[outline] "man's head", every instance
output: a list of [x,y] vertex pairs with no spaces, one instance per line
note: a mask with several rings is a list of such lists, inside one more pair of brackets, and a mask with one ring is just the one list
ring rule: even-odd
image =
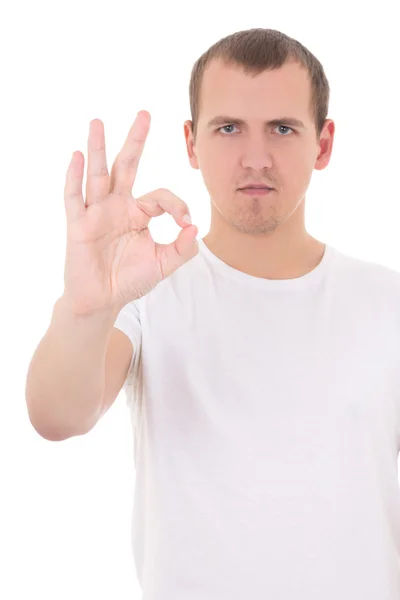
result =
[[[187,148],[191,166],[200,170],[212,201],[212,229],[225,230],[227,226],[248,234],[266,234],[291,219],[291,228],[297,218],[299,227],[304,227],[303,203],[313,170],[325,168],[330,161],[334,132],[334,122],[326,119],[329,100],[329,85],[320,62],[298,42],[275,30],[254,29],[233,34],[217,42],[194,64],[190,85],[190,101],[192,121],[186,121],[184,127]],[[250,196],[237,189],[252,183],[259,183],[275,188],[270,194],[263,196]],[[293,125],[284,118],[281,123],[266,124],[282,117],[296,119],[304,125]],[[229,118],[213,124],[209,122],[220,116]],[[238,118],[242,123],[234,123]]]

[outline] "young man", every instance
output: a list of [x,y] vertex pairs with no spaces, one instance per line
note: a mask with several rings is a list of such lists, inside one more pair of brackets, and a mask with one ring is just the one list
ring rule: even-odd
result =
[[[400,442],[400,274],[385,267],[352,258],[307,234],[304,221],[305,197],[313,171],[327,167],[332,151],[335,124],[327,117],[329,86],[320,63],[304,46],[280,32],[259,29],[236,33],[215,44],[194,66],[190,86],[192,119],[183,125],[191,167],[200,169],[211,200],[212,214],[210,233],[193,245],[195,226],[185,226],[182,218],[188,206],[165,189],[133,201],[120,199],[131,190],[145,137],[137,123],[109,178],[103,154],[88,154],[95,172],[106,174],[103,178],[88,178],[88,206],[77,204],[79,189],[70,176],[66,191],[66,205],[70,226],[67,287],[40,359],[31,374],[30,413],[37,430],[57,398],[58,424],[47,427],[48,439],[60,439],[88,432],[111,405],[123,384],[134,427],[136,480],[132,536],[136,570],[146,600],[400,600],[400,500],[397,465]],[[83,256],[81,229],[91,214],[100,223],[101,210],[109,210],[103,225],[113,222],[122,240],[108,262],[116,268],[94,282],[94,246]],[[150,218],[169,211],[183,228],[176,242],[164,248],[150,240],[147,225]],[[80,382],[66,398],[60,365],[62,361]],[[53,378],[46,395],[34,381],[46,381],[44,364]],[[76,182],[81,182],[83,167],[76,158]],[[95,206],[95,197],[110,192],[108,201]],[[264,185],[271,190],[247,191],[250,185]],[[133,228],[122,237],[121,222]]]

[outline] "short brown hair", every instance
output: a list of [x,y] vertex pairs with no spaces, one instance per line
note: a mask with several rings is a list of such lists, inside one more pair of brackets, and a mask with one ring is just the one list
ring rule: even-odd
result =
[[239,66],[243,68],[246,74],[250,73],[256,75],[264,71],[279,68],[287,62],[296,62],[307,69],[311,82],[311,101],[310,110],[315,126],[318,140],[327,117],[329,102],[330,88],[322,65],[316,57],[298,41],[279,31],[270,29],[255,28],[234,33],[221,39],[212,46],[197,60],[192,69],[189,90],[191,115],[194,139],[196,139],[198,121],[200,109],[200,94],[203,75],[206,68],[213,59],[222,60],[225,64]]

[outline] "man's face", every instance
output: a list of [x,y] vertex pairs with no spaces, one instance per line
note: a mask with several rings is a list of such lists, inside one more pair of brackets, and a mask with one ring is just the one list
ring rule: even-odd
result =
[[[226,65],[216,60],[209,65],[203,76],[196,144],[193,143],[191,121],[185,121],[185,134],[190,163],[193,168],[200,169],[212,202],[214,221],[223,219],[240,231],[248,233],[265,233],[274,229],[293,214],[304,199],[314,168],[323,169],[329,162],[334,132],[334,122],[326,120],[321,136],[317,140],[315,127],[310,111],[311,89],[306,70],[296,63],[288,63],[278,69],[264,72],[256,76],[246,75],[240,67]],[[248,196],[237,189],[252,183],[264,184],[275,189],[267,195]],[[289,124],[283,120],[281,125],[267,125],[267,121],[282,117],[291,117],[303,122],[304,127]],[[218,116],[225,116],[241,119],[244,123],[237,125],[228,120],[209,126],[209,121]]]

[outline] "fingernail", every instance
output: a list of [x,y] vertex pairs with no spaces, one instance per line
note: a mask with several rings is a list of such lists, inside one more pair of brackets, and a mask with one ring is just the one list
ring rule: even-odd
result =
[[189,214],[185,214],[183,218],[183,221],[189,224],[192,224],[192,222],[191,218]]

